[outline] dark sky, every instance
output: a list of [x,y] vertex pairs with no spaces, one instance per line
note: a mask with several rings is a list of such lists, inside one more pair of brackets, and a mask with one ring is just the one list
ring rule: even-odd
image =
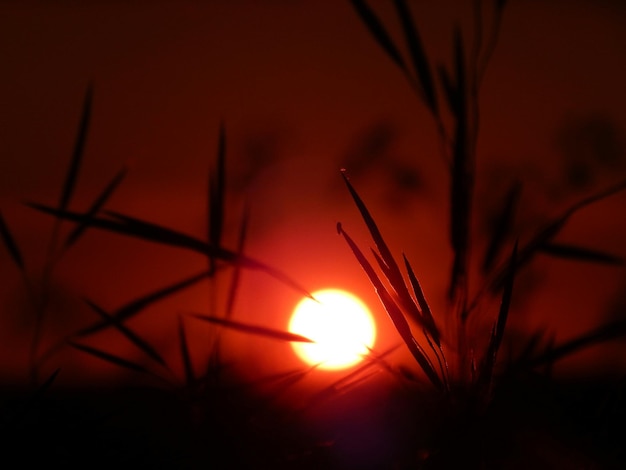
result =
[[[346,166],[396,252],[408,253],[435,307],[442,307],[450,260],[447,238],[447,178],[433,122],[402,76],[372,39],[347,1],[270,1],[94,2],[1,2],[0,7],[0,207],[21,246],[33,278],[37,278],[50,233],[50,220],[20,205],[25,200],[56,204],[72,149],[86,86],[94,85],[93,112],[85,159],[72,207],[84,209],[121,166],[131,164],[131,171],[109,208],[202,236],[205,230],[205,199],[208,170],[214,158],[220,121],[226,123],[229,187],[228,234],[235,234],[244,198],[251,201],[249,253],[288,272],[312,290],[334,284],[354,289],[377,309],[385,343],[395,341],[362,273],[335,229],[337,220],[362,243],[370,243],[338,172]],[[518,226],[524,235],[575,200],[624,177],[626,170],[626,65],[626,8],[620,1],[511,1],[506,9],[500,37],[482,87],[475,242],[480,249],[485,219],[515,176],[524,182]],[[51,338],[72,330],[87,314],[79,298],[85,295],[112,309],[140,293],[175,280],[203,267],[203,260],[187,254],[148,247],[116,237],[89,234],[57,270],[57,314],[46,330]],[[543,259],[520,279],[519,316],[511,322],[527,329],[541,324],[557,330],[557,338],[566,338],[610,318],[626,281],[623,269]],[[626,255],[623,193],[580,213],[563,233],[563,240]],[[242,319],[282,328],[299,295],[261,274],[245,274],[237,315]],[[450,2],[434,7],[413,1],[413,10],[427,50],[433,62],[449,63],[453,23],[460,21],[468,38],[472,27],[465,2]],[[32,325],[18,275],[5,250],[0,250],[4,312],[0,337],[8,349],[25,352],[24,340]],[[206,308],[206,291],[197,291],[136,322],[138,328],[156,325],[154,337],[165,349],[175,310]],[[26,363],[0,354],[0,372],[18,378]],[[377,11],[396,34],[398,23],[385,2],[376,2]],[[248,361],[255,354],[253,341],[240,349]]]

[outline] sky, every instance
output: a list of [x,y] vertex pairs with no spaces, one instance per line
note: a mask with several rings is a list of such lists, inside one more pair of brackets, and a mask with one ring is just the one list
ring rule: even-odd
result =
[[[244,205],[251,207],[247,253],[285,271],[311,290],[333,286],[350,288],[370,304],[380,324],[381,348],[398,341],[361,269],[335,230],[337,221],[365,247],[371,244],[338,171],[345,167],[397,255],[407,252],[436,311],[446,311],[445,294],[451,259],[447,235],[447,173],[433,121],[400,72],[378,46],[347,1],[252,1],[168,2],[122,1],[0,2],[0,208],[21,247],[31,279],[39,278],[52,220],[22,205],[26,200],[56,205],[72,150],[86,88],[93,84],[93,109],[84,162],[71,207],[84,210],[120,168],[128,164],[130,172],[107,208],[200,236],[206,232],[206,182],[216,154],[220,122],[224,125],[227,143],[228,203],[225,237],[233,248]],[[515,177],[524,183],[516,227],[523,237],[579,199],[626,176],[625,7],[620,1],[511,0],[507,3],[499,38],[480,90],[480,128],[474,222],[475,260],[484,247],[486,222]],[[101,233],[89,233],[67,256],[55,271],[54,312],[46,322],[46,337],[50,342],[84,324],[90,313],[81,298],[88,297],[111,310],[142,293],[187,276],[205,266],[199,257]],[[513,330],[546,327],[564,340],[624,313],[624,268],[543,258],[519,277]],[[22,281],[6,250],[0,250],[3,319],[0,337],[6,351],[18,351],[0,360],[0,374],[14,381],[23,377],[33,320]],[[575,215],[560,240],[626,256],[625,194],[618,194]],[[300,295],[262,273],[244,272],[235,314],[242,320],[283,329]],[[434,63],[450,64],[453,24],[461,23],[464,37],[471,38],[470,10],[463,1],[410,3],[428,55]],[[166,302],[133,323],[166,351],[177,351],[171,341],[177,313],[208,308],[206,286]],[[235,356],[255,370],[270,371],[298,363],[281,361],[290,353],[285,345],[265,348],[267,340],[233,337]],[[371,2],[400,43],[399,25],[387,2]],[[79,372],[93,360],[73,352],[57,359]],[[617,355],[604,352],[590,356],[612,367],[625,366]],[[201,348],[203,327],[189,323],[190,334]],[[116,344],[120,354],[135,354],[130,347]],[[114,340],[103,336],[99,344],[109,347]]]

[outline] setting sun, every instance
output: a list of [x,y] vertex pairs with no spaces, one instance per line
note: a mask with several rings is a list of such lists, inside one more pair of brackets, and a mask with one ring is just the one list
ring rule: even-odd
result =
[[312,339],[315,343],[293,343],[293,347],[297,355],[305,362],[313,365],[318,364],[321,369],[340,369],[349,367],[359,362],[374,344],[376,333],[375,323],[369,309],[360,299],[348,292],[337,289],[328,289],[314,292],[313,295],[319,302],[306,298],[299,302],[295,308],[288,327],[290,332],[302,335]]

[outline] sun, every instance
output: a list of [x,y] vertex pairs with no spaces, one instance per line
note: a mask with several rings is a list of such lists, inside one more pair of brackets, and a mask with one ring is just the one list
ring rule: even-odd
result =
[[323,369],[343,369],[354,365],[361,361],[368,352],[368,348],[373,348],[376,335],[376,326],[370,310],[360,299],[348,292],[338,289],[324,289],[311,294],[318,302],[306,297],[298,303],[293,312],[288,327],[289,331],[310,338],[315,343],[292,343],[295,353],[305,362]]

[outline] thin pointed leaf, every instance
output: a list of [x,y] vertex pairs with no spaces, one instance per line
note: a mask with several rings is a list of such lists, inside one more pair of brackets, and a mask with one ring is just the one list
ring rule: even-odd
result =
[[123,324],[118,317],[113,316],[108,313],[101,307],[88,299],[83,299],[92,309],[95,312],[106,321],[116,328],[119,332],[138,348],[151,358],[163,366],[166,366],[166,362],[149,343]]
[[424,101],[427,106],[436,117],[439,113],[437,99],[429,62],[418,31],[415,27],[410,10],[407,4],[406,0],[395,0],[394,2],[398,16],[399,16],[415,70],[420,82]]
[[341,170],[341,174],[354,201],[371,235],[384,263],[380,263],[382,269],[395,292],[401,300],[403,306],[408,310],[417,318],[419,315],[409,293],[400,269],[383,238],[374,220],[366,206],[350,182],[345,170]]
[[440,340],[440,335],[432,314],[431,310],[427,302],[422,288],[406,256],[403,253],[403,257],[411,285],[422,314],[422,321],[427,331],[433,338],[438,347],[441,347]]
[[359,263],[366,273],[377,293],[394,326],[414,357],[429,379],[437,388],[441,389],[442,383],[428,357],[419,345],[413,336],[409,325],[402,312],[386,289],[369,262],[354,242],[342,228],[340,223],[337,223],[337,232],[342,235],[352,250]]
[[186,334],[184,326],[184,321],[181,315],[178,315],[178,325],[179,341],[185,376],[185,383],[188,385],[192,384],[195,380],[195,375],[190,353]]
[[149,373],[149,371],[141,365],[118,356],[92,347],[69,341],[68,344],[73,347],[84,352],[109,363],[117,366],[138,372]]
[[127,172],[127,168],[124,168],[117,173],[111,181],[105,188],[102,193],[98,196],[86,213],[84,219],[76,225],[72,232],[68,236],[64,244],[63,250],[66,251],[77,242],[80,237],[89,226],[91,221],[109,199],[125,177]]
[[1,212],[0,213],[0,236],[1,236],[5,246],[11,257],[18,268],[23,272],[25,268],[23,258],[20,250]]
[[351,0],[352,5],[361,19],[368,29],[370,33],[379,45],[393,62],[406,74],[408,74],[408,70],[400,52],[391,38],[388,32],[376,14],[368,5],[364,0]]
[[68,206],[75,188],[84,153],[84,150],[90,121],[93,95],[93,86],[90,84],[87,89],[84,100],[83,109],[73,154],[66,176],[61,195],[58,208],[64,211]]
[[[241,276],[241,265],[237,264],[234,269],[233,275],[228,293],[225,311],[225,317],[228,318],[232,317],[235,301],[236,300],[239,288]],[[249,218],[249,211],[246,205],[242,219],[239,235],[237,249],[237,256],[242,258],[244,251],[245,243],[247,236],[247,230]]]
[[[224,124],[220,123],[218,142],[218,147],[215,173],[209,176],[208,224],[208,241],[209,245],[217,247],[221,245],[224,220],[225,181],[225,162],[226,144]],[[209,252],[209,261],[211,269],[214,269],[216,260],[214,255]]]
[[[541,229],[532,237],[530,241],[519,250],[517,260],[519,268],[530,262],[543,246],[550,243],[551,241],[560,231],[566,224],[572,216],[582,209],[596,202],[604,199],[626,189],[626,179],[603,190],[582,199],[568,208],[558,217],[551,221],[548,225]],[[492,291],[497,291],[502,287],[505,275],[506,267],[495,275],[491,284]]]
[[260,326],[252,325],[209,315],[199,314],[191,314],[193,317],[209,323],[216,324],[224,327],[242,332],[274,339],[291,342],[302,342],[313,343],[314,341],[301,335],[279,330],[276,330]]
[[110,216],[119,219],[115,220],[95,217],[88,220],[85,214],[68,211],[62,211],[43,205],[35,203],[25,203],[30,207],[45,213],[80,223],[89,220],[90,226],[101,229],[151,242],[158,243],[173,247],[183,248],[203,254],[212,253],[217,257],[227,262],[241,264],[242,267],[261,271],[308,297],[313,299],[311,293],[285,273],[255,259],[245,256],[238,257],[235,252],[219,247],[214,247],[201,240],[180,232],[138,219],[113,212],[107,212]]
[[492,379],[494,368],[497,360],[497,356],[504,334],[511,302],[514,281],[517,263],[516,259],[518,246],[516,241],[511,255],[499,312],[497,319],[493,327],[491,338],[488,346],[482,373],[482,379],[484,384],[490,384]]
[[82,329],[75,336],[83,337],[95,333],[113,325],[113,321],[119,323],[136,315],[150,306],[155,303],[188,287],[190,287],[209,277],[208,269],[177,282],[158,289],[127,303],[113,312],[112,318],[105,321],[97,323]]
[[491,234],[483,260],[482,269],[483,273],[487,272],[492,268],[495,261],[500,253],[506,239],[510,232],[514,217],[521,192],[521,182],[515,181],[509,189],[503,201],[503,203],[494,220],[493,227]]
[[573,245],[550,243],[546,243],[538,249],[543,253],[551,256],[569,259],[579,261],[585,261],[597,263],[621,266],[624,265],[624,260],[620,257],[600,251]]

